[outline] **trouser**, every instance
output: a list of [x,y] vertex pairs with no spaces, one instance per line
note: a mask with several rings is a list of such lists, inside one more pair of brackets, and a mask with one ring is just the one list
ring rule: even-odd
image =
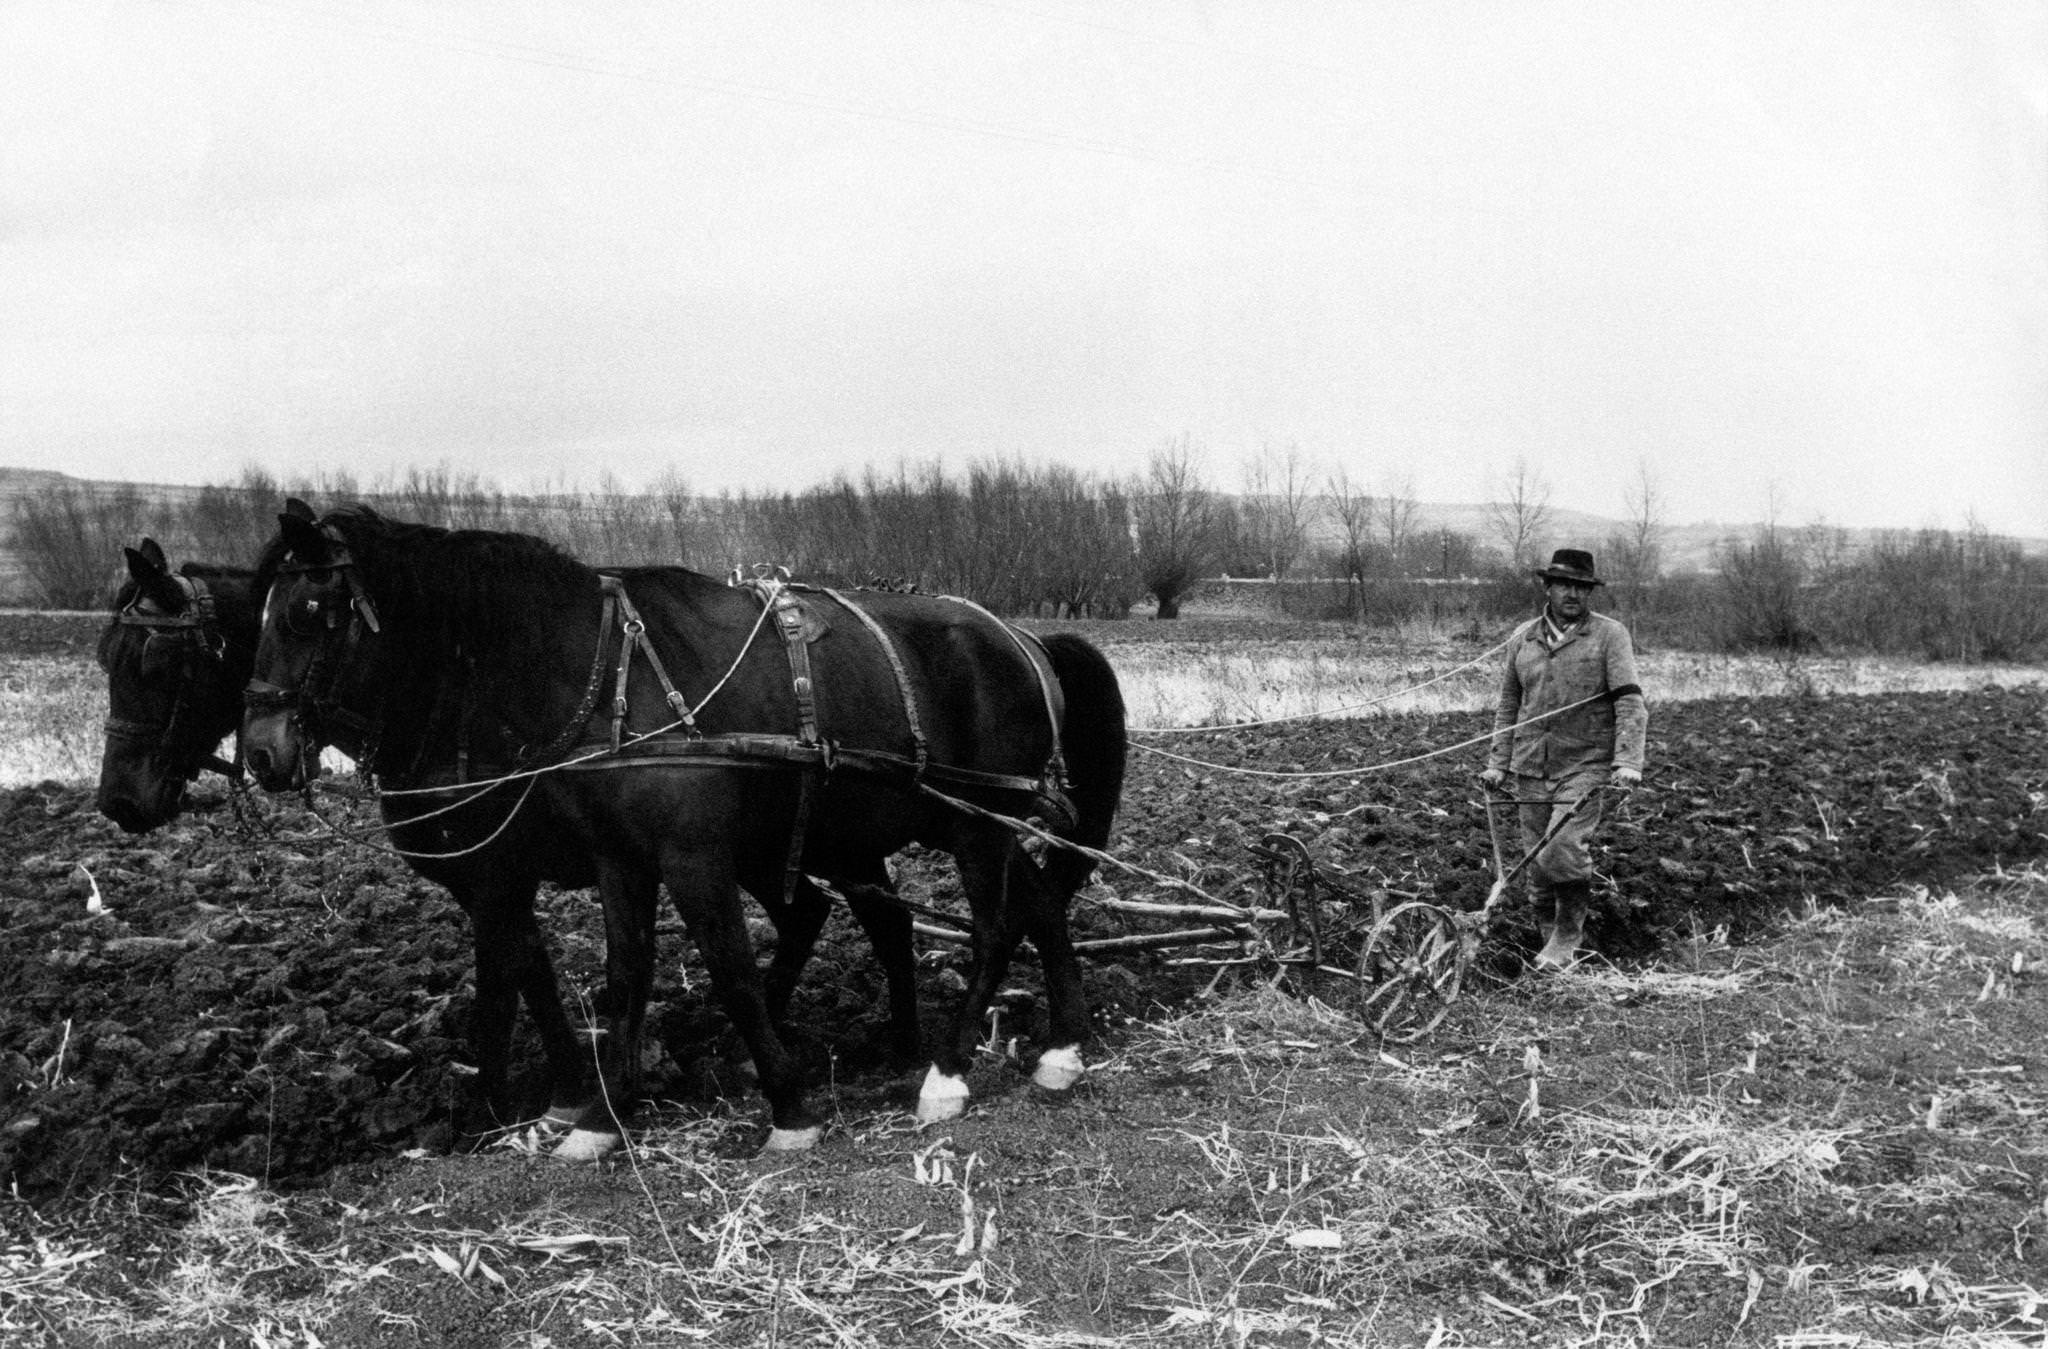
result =
[[[1561,969],[1572,965],[1582,941],[1591,895],[1591,862],[1587,841],[1600,820],[1602,802],[1598,789],[1608,781],[1610,771],[1603,766],[1558,778],[1518,776],[1519,823],[1524,853],[1535,853],[1527,869],[1531,897],[1545,925],[1545,944],[1534,962],[1539,969]],[[1558,817],[1568,811],[1570,816],[1559,824]]]
[[[1610,770],[1603,765],[1557,778],[1517,775],[1514,782],[1523,855],[1541,847],[1525,871],[1531,896],[1540,904],[1548,901],[1562,885],[1591,881],[1592,867],[1588,843],[1602,816],[1601,789],[1609,780]],[[1583,802],[1548,842],[1543,842],[1557,814]]]

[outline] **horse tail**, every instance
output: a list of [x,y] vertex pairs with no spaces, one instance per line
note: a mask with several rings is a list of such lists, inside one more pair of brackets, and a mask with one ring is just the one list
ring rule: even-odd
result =
[[[1068,795],[1074,806],[1076,821],[1071,840],[1098,851],[1106,848],[1122,790],[1128,754],[1125,705],[1116,673],[1101,652],[1084,638],[1070,633],[1054,633],[1040,638],[1059,683],[1066,709],[1059,742],[1069,779]],[[1063,849],[1052,849],[1045,868],[1054,885],[1070,894],[1086,882],[1097,863],[1091,858]]]

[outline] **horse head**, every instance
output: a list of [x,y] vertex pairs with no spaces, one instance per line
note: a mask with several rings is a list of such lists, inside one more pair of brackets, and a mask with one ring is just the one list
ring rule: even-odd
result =
[[317,519],[304,503],[292,498],[279,518],[280,532],[267,549],[256,579],[265,596],[242,728],[243,751],[252,771],[266,790],[286,790],[304,785],[318,770],[318,752],[331,744],[363,760],[374,747],[382,703],[377,680],[380,620],[359,576],[342,525]]
[[218,745],[239,723],[246,654],[253,645],[254,624],[247,605],[248,572],[191,566],[174,574],[159,544],[145,537],[139,548],[124,549],[129,577],[117,593],[110,619],[99,640],[98,660],[108,679],[109,711],[96,802],[100,811],[127,832],[140,833],[164,824],[181,812],[187,784],[208,768],[238,777],[239,769],[217,756]]

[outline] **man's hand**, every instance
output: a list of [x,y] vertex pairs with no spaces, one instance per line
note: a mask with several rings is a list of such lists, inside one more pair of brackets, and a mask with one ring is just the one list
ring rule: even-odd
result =
[[1490,790],[1497,790],[1501,788],[1505,780],[1505,772],[1498,768],[1488,767],[1479,774],[1479,782],[1486,788]]

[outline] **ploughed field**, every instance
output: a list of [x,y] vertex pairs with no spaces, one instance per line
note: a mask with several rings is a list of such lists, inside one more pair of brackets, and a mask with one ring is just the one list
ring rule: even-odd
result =
[[[1129,953],[1089,963],[1093,1077],[1070,1103],[1037,1097],[1024,1074],[1040,1011],[1034,968],[1021,959],[974,1076],[975,1110],[939,1131],[909,1124],[920,1068],[884,1058],[880,982],[861,938],[835,918],[796,1002],[794,1035],[834,1126],[814,1153],[757,1158],[765,1125],[677,922],[665,918],[640,1143],[621,1163],[570,1168],[480,1119],[462,1063],[471,990],[467,925],[450,900],[376,847],[374,803],[345,777],[304,800],[232,796],[211,779],[173,827],[130,838],[96,815],[87,786],[47,784],[0,793],[0,1343],[140,1345],[1062,1344],[1999,1344],[2039,1340],[2048,1301],[2048,691],[2040,688],[1652,703],[1649,783],[1603,830],[1592,960],[1566,976],[1532,976],[1533,916],[1511,904],[1492,928],[1464,997],[1437,1030],[1410,1044],[1383,1043],[1355,1019],[1356,991],[1327,976],[1311,986],[1234,946]],[[1466,711],[1139,738],[1130,777],[1108,870],[1074,911],[1082,937],[1145,932],[1103,897],[1264,899],[1254,843],[1283,829],[1352,892],[1476,909],[1491,887],[1492,851],[1474,783],[1479,745],[1385,768],[1483,736],[1485,717]],[[543,894],[565,991],[583,1001],[601,984],[602,930],[592,895]],[[78,623],[0,616],[0,648],[64,659],[91,648]],[[961,986],[961,949],[920,940],[926,1032],[936,1033]],[[898,860],[899,888],[923,905],[958,911],[950,867],[915,854]],[[1356,936],[1356,917],[1331,900],[1331,930]]]
[[[462,1063],[471,963],[466,922],[446,895],[378,848],[373,804],[349,778],[329,782],[312,798],[230,798],[215,778],[200,786],[188,815],[153,835],[126,837],[95,813],[87,788],[49,784],[0,792],[0,988],[1,1174],[25,1196],[81,1193],[125,1171],[217,1167],[284,1182],[407,1148],[460,1149],[480,1130]],[[1898,887],[2028,862],[2048,851],[2048,697],[2029,689],[1818,699],[1755,699],[1655,706],[1648,785],[1605,827],[1592,939],[1600,953],[1623,963],[1653,957],[1675,937],[1725,930],[1738,941],[1771,920]],[[1136,751],[1112,852],[1143,871],[1110,871],[1080,897],[1075,924],[1084,937],[1145,930],[1090,903],[1099,894],[1179,902],[1155,877],[1168,875],[1235,903],[1261,900],[1253,843],[1272,829],[1293,833],[1351,888],[1476,910],[1491,887],[1492,850],[1472,782],[1480,748],[1356,777],[1266,777],[1369,768],[1481,735],[1479,715],[1300,723],[1225,733],[1138,737],[1201,764]],[[847,1107],[902,1107],[915,1075],[881,1057],[880,982],[858,934],[834,920],[794,1012],[802,1041]],[[720,1022],[676,919],[666,917],[654,1018],[656,1096],[686,1103],[744,1089],[725,1075]],[[1216,973],[1165,950],[1094,962],[1089,988],[1103,1028],[1179,1006]],[[585,997],[601,985],[602,934],[594,894],[544,896],[567,991]],[[1537,939],[1532,914],[1510,905],[1481,955],[1482,971],[1510,977]],[[920,969],[930,1030],[957,990],[963,948],[926,944]],[[949,865],[911,855],[898,866],[904,892],[928,904],[957,907]],[[1030,1030],[1029,959],[1004,1033]],[[1316,990],[1342,1010],[1346,988]]]

